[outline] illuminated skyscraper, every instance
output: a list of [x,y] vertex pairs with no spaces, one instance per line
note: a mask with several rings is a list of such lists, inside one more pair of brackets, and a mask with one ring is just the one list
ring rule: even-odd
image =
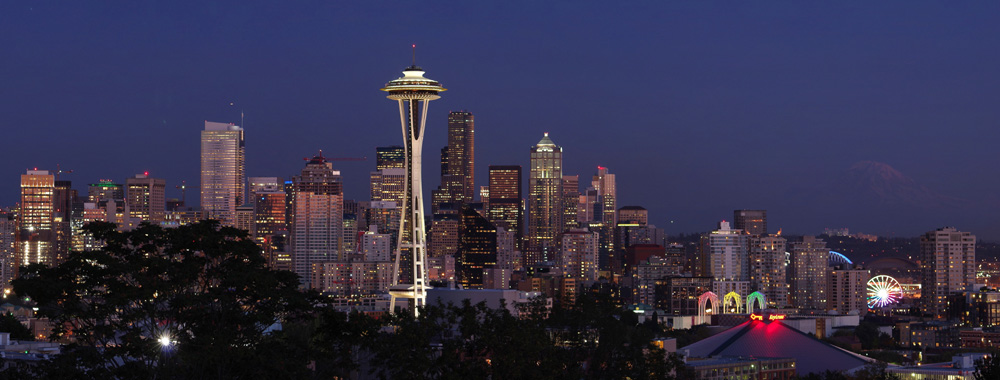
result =
[[549,137],[547,132],[540,141],[531,149],[530,163],[528,207],[528,234],[527,249],[524,265],[531,266],[543,261],[554,261],[558,255],[559,237],[563,230],[563,199],[562,148],[556,145]]
[[18,221],[14,213],[7,209],[0,209],[0,289],[6,289],[10,287],[10,281],[14,278],[17,269],[16,246],[18,231],[17,227]]
[[790,252],[791,256],[791,262],[789,267],[791,306],[803,309],[825,310],[827,306],[827,283],[829,259],[829,251],[824,240],[811,236],[804,236],[802,241],[792,243]]
[[706,274],[713,277],[715,281],[747,281],[749,277],[749,272],[747,256],[748,252],[748,237],[740,230],[731,229],[728,222],[722,221],[717,229],[706,236],[704,258],[706,262],[704,266]]
[[963,291],[969,285],[974,285],[976,280],[975,263],[976,236],[968,232],[962,232],[952,227],[945,227],[927,233],[921,236],[920,243],[922,276],[921,297],[921,312],[940,318],[946,315],[948,304],[948,297],[954,292]]
[[19,266],[40,263],[53,266],[56,262],[54,243],[55,239],[54,222],[54,176],[43,170],[28,170],[26,174],[21,175],[21,194],[20,211],[18,215],[18,228],[16,247],[16,258]]
[[515,233],[516,239],[515,249],[521,250],[523,213],[521,192],[522,186],[521,166],[517,165],[500,166],[496,165],[489,165],[489,197],[486,203],[488,219],[497,227]]
[[77,197],[77,191],[72,188],[71,181],[65,180],[54,180],[53,205],[53,218],[54,246],[55,252],[54,256],[56,265],[64,261],[70,254],[72,247],[72,236],[73,204]]
[[120,203],[124,201],[125,197],[124,186],[109,179],[102,179],[97,183],[88,185],[88,201],[97,204],[102,205],[109,200],[113,200]]
[[270,267],[274,268],[278,258],[277,252],[285,252],[285,239],[288,230],[287,223],[287,195],[284,189],[284,181],[277,177],[250,177],[248,181],[251,200],[253,207],[253,218],[251,234],[260,247]]
[[283,183],[279,177],[251,177],[248,179],[249,185],[249,191],[251,196],[255,193],[260,192],[281,191],[283,188]]
[[742,230],[751,235],[762,236],[767,234],[767,223],[766,210],[734,210],[734,228]]
[[598,256],[599,234],[585,229],[573,229],[562,234],[561,251],[557,263],[563,276],[574,278],[580,281],[594,281],[598,279]]
[[207,218],[220,220],[223,225],[231,226],[235,224],[236,208],[244,203],[245,195],[244,185],[245,179],[245,155],[244,132],[241,127],[231,124],[205,121],[205,129],[201,133],[201,207]]
[[752,290],[761,292],[765,297],[768,307],[786,307],[789,302],[789,286],[787,282],[786,251],[786,238],[772,235],[766,236],[750,236],[749,241],[750,286]]
[[459,235],[459,247],[455,262],[457,276],[464,289],[482,289],[484,285],[484,269],[493,268],[497,262],[497,228],[473,208],[467,206],[462,208],[460,217],[461,223],[461,229]]
[[870,271],[859,266],[848,264],[841,264],[830,269],[828,280],[828,292],[827,311],[842,314],[857,313],[863,316],[867,313],[868,307],[867,290],[867,283],[871,277]]
[[166,200],[165,197],[165,180],[157,178],[149,178],[147,174],[138,174],[133,178],[126,179],[126,194],[129,213],[129,218],[136,218],[156,224],[164,221]]
[[343,188],[339,171],[335,171],[322,155],[312,157],[299,176],[293,177],[292,192],[293,212],[291,216],[290,228],[293,268],[308,289],[310,286],[311,272],[314,263],[341,260],[343,217]]
[[400,168],[405,169],[405,149],[401,146],[389,146],[387,147],[376,147],[376,169],[379,170],[393,168]]
[[578,218],[580,193],[579,188],[579,175],[563,176],[563,232],[575,228],[579,228],[579,216]]
[[606,226],[614,227],[617,223],[617,196],[615,175],[608,172],[608,168],[604,167],[598,166],[598,173],[592,177],[592,187],[598,192],[598,201],[599,205],[595,206],[595,220],[600,214],[600,221]]
[[406,298],[415,300],[410,306],[415,316],[426,302],[427,278],[425,228],[422,189],[422,150],[427,111],[429,102],[440,98],[438,93],[446,90],[438,82],[424,77],[424,70],[413,65],[403,70],[403,77],[390,81],[382,90],[389,93],[387,98],[398,102],[404,141],[404,148],[407,178],[406,194],[402,206],[401,224],[394,261],[393,285],[390,289],[390,309],[394,309],[396,298]]
[[616,256],[614,231],[617,224],[617,197],[615,175],[608,172],[609,168],[598,166],[598,173],[593,176],[589,193],[595,193],[594,204],[590,206],[593,210],[593,218],[590,222],[591,229],[599,233],[600,239],[599,247],[600,261],[600,267],[603,271],[608,269],[618,271],[621,262],[620,257]]
[[475,141],[474,116],[466,111],[454,111],[449,113],[448,122],[447,173],[443,173],[442,182],[442,187],[447,189],[451,203],[459,204],[470,203],[474,198],[474,151]]

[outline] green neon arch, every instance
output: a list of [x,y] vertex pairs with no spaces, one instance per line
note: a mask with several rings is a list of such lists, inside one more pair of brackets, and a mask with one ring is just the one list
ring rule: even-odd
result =
[[757,301],[760,310],[766,308],[766,296],[758,291],[755,291],[748,296],[746,301],[747,309],[747,313],[752,313],[753,309],[754,301]]

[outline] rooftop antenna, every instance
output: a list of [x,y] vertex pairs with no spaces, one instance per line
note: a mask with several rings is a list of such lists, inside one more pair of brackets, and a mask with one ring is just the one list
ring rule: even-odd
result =
[[412,66],[416,67],[415,60],[415,44],[413,44],[412,47]]

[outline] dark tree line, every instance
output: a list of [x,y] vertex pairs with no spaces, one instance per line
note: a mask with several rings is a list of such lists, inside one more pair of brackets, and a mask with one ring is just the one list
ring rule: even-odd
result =
[[[598,296],[582,295],[574,307],[549,311],[539,302],[524,306],[520,319],[506,310],[468,304],[428,306],[418,318],[404,312],[374,318],[362,313],[347,314],[328,309],[319,295],[299,290],[296,274],[268,269],[255,243],[244,232],[208,221],[170,229],[145,224],[132,231],[118,232],[113,224],[99,223],[88,225],[85,230],[107,245],[102,250],[72,253],[59,267],[27,266],[13,284],[15,293],[35,301],[40,316],[49,318],[55,325],[51,339],[74,342],[64,347],[62,354],[34,365],[9,360],[0,379],[148,379],[367,378],[510,379],[533,378],[632,378],[655,379],[690,378],[680,361],[650,343],[660,332],[655,324],[639,324],[634,314],[618,309]],[[283,329],[271,329],[279,321]]]

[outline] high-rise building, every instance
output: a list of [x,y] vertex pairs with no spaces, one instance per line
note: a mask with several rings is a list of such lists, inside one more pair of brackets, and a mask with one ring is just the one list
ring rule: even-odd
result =
[[18,266],[40,263],[48,265],[56,264],[54,220],[54,192],[55,184],[54,176],[43,170],[28,170],[26,174],[21,175],[21,198],[17,229],[16,258]]
[[282,186],[272,191],[257,191],[253,192],[254,200],[254,218],[252,235],[264,254],[269,266],[274,267],[277,259],[276,252],[284,252],[284,237],[288,234],[286,194]]
[[424,77],[424,70],[413,65],[403,70],[403,77],[390,81],[382,90],[389,93],[387,98],[398,102],[404,141],[404,151],[407,175],[406,194],[403,201],[401,223],[394,262],[393,285],[390,289],[390,309],[394,309],[396,298],[414,299],[410,309],[416,316],[419,312],[419,307],[425,305],[428,273],[426,265],[426,239],[422,190],[422,149],[427,111],[429,102],[440,98],[439,93],[446,90],[438,82]]
[[255,229],[254,224],[254,214],[255,204],[247,204],[236,207],[236,220],[233,226],[234,227],[240,230],[246,231],[247,233],[252,235]]
[[734,228],[742,230],[751,235],[762,236],[767,234],[767,223],[766,210],[734,210]]
[[207,218],[220,220],[223,225],[231,226],[235,224],[236,208],[244,203],[245,195],[244,185],[245,179],[245,153],[244,132],[241,127],[231,124],[205,121],[205,129],[201,133],[201,207]]
[[522,267],[521,259],[522,261],[521,253],[516,246],[519,240],[515,231],[508,231],[499,226],[497,229],[497,268],[513,270],[520,270]]
[[54,180],[53,197],[53,217],[54,249],[55,265],[63,262],[70,254],[72,247],[72,235],[73,205],[78,195],[76,190],[72,189],[71,181],[65,180]]
[[388,146],[386,147],[376,147],[376,170],[395,168],[406,169],[405,154],[405,148],[402,146]]
[[387,209],[389,216],[387,223],[378,226],[387,233],[398,235],[399,231],[400,219],[403,212],[402,207],[406,194],[407,173],[405,168],[385,168],[370,173],[370,195],[372,201],[381,202],[393,202],[394,207]]
[[447,165],[442,173],[442,183],[441,187],[447,191],[450,202],[460,204],[471,203],[474,199],[474,151],[475,141],[474,116],[468,111],[451,111],[448,116],[448,130]]
[[389,289],[392,278],[392,263],[387,261],[337,261],[316,263],[312,264],[311,282],[319,292],[339,298],[357,298],[382,294]]
[[18,231],[17,227],[18,223],[15,213],[8,209],[0,209],[0,290],[10,288],[10,281],[14,279],[17,269],[16,246]]
[[624,206],[619,209],[617,219],[620,225],[622,223],[634,224],[637,226],[646,226],[648,223],[648,210],[640,206]]
[[343,204],[342,182],[339,171],[332,170],[332,166],[322,155],[312,157],[299,176],[293,177],[292,192],[293,212],[291,216],[290,228],[293,268],[308,289],[314,263],[329,261],[340,261],[342,252]]
[[787,307],[789,300],[789,286],[787,282],[786,251],[787,242],[785,238],[773,235],[765,235],[761,236],[750,236],[749,241],[749,249],[750,283],[751,289],[764,294],[768,307]]
[[569,277],[577,279],[579,281],[596,281],[598,278],[598,262],[599,234],[585,229],[573,229],[562,234],[561,249],[559,259],[557,263],[564,277]]
[[391,255],[393,249],[391,245],[391,236],[388,234],[381,234],[377,232],[377,228],[373,226],[361,235],[359,246],[359,252],[362,256],[364,261],[390,261]]
[[829,259],[829,251],[824,240],[811,236],[804,236],[802,241],[792,243],[790,252],[791,256],[789,269],[791,306],[802,309],[825,310],[827,305],[827,283]]
[[124,186],[109,179],[103,179],[96,183],[88,185],[88,201],[96,204],[103,205],[107,200],[123,201],[125,198],[125,193]]
[[867,283],[871,277],[870,271],[859,266],[854,266],[847,264],[842,264],[830,269],[827,294],[828,294],[827,311],[841,314],[856,313],[863,315],[867,312],[868,307],[867,302]]
[[549,137],[547,132],[540,141],[531,149],[530,162],[528,206],[528,219],[527,248],[525,254],[524,265],[533,266],[539,262],[554,261],[557,256],[560,236],[564,228],[563,217],[563,199],[562,148],[556,145]]
[[930,314],[939,319],[946,315],[948,303],[948,297],[954,292],[963,291],[969,285],[973,285],[976,279],[975,264],[975,255],[976,236],[968,232],[963,232],[951,227],[945,227],[927,233],[921,236],[920,244],[922,276],[921,293],[921,311],[925,314]]
[[159,224],[165,220],[165,207],[166,203],[165,194],[166,184],[164,179],[155,178],[151,178],[146,174],[138,174],[131,178],[126,179],[126,202],[128,206],[130,218],[137,218],[155,224]]
[[249,183],[249,191],[251,195],[260,192],[265,192],[282,191],[284,182],[278,177],[249,177],[248,181]]
[[458,253],[455,258],[455,265],[458,279],[464,289],[482,289],[484,285],[483,270],[489,268],[493,268],[497,262],[497,228],[472,207],[464,206],[461,212],[461,229],[459,235],[459,246]]
[[579,210],[578,204],[580,199],[579,182],[579,175],[569,176],[565,175],[562,177],[563,195],[563,232],[568,230],[580,227],[578,214]]
[[730,224],[723,220],[717,229],[704,237],[704,267],[706,275],[713,277],[715,281],[747,281],[749,277],[749,272],[747,256],[748,252],[748,236],[740,230],[730,228]]
[[450,210],[439,210],[439,212],[433,215],[430,232],[428,254],[431,257],[438,257],[448,255],[454,255],[458,252],[459,246],[459,237],[461,226],[461,218],[456,210],[448,209]]
[[[669,314],[678,315],[697,315],[701,313],[717,314],[721,310],[699,310],[699,297],[706,292],[713,290],[713,279],[710,277],[670,277],[657,281],[655,285],[655,291],[656,307],[665,311]],[[711,304],[705,306],[711,306]]]
[[[599,205],[595,206],[595,219],[601,221],[605,226],[614,227],[617,223],[617,196],[615,175],[608,172],[608,168],[604,167],[598,166],[598,173],[592,177],[592,187],[598,192],[598,201]],[[601,219],[596,219],[599,212]]]
[[499,228],[516,233],[516,249],[520,250],[522,237],[523,203],[521,192],[522,184],[521,166],[517,165],[502,166],[496,165],[489,165],[489,186],[490,190],[488,202],[486,202],[488,219]]

